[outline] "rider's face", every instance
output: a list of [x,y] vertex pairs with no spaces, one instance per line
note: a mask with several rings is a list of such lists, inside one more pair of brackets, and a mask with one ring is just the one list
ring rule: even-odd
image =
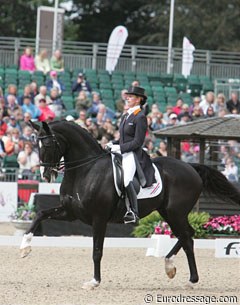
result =
[[132,94],[128,95],[127,96],[127,100],[129,108],[132,108],[138,105],[140,105],[141,99],[141,98],[135,95],[130,95]]

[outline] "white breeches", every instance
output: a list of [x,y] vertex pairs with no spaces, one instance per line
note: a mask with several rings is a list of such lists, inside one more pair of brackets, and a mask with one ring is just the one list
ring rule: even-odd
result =
[[[129,152],[127,153],[123,153],[122,156],[122,164],[124,175],[124,186],[127,187],[131,181],[132,181],[136,171],[136,168],[134,156],[133,152]],[[113,145],[111,149],[114,152],[122,153],[120,151],[120,146],[118,145]]]
[[124,186],[127,187],[132,180],[133,182],[133,178],[135,174],[136,170],[136,168],[134,156],[133,152],[127,152],[129,153],[125,153],[121,156],[123,157],[122,162],[123,169],[124,175]]

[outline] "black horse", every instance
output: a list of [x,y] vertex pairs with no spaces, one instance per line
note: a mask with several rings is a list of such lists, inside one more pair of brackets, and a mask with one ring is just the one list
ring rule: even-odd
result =
[[[38,136],[40,159],[44,168],[43,176],[48,182],[52,182],[62,164],[65,168],[64,176],[60,190],[60,199],[61,203],[59,207],[41,211],[37,215],[31,227],[24,236],[21,247],[22,257],[26,256],[31,251],[30,244],[31,238],[40,222],[45,219],[66,220],[71,221],[79,219],[93,227],[93,250],[94,272],[93,280],[84,284],[84,288],[93,288],[99,285],[101,280],[100,265],[107,222],[121,222],[126,211],[114,187],[112,164],[109,152],[105,151],[87,131],[74,123],[65,121],[57,121],[48,124],[43,122],[41,127],[32,123],[33,128],[38,131]],[[193,208],[203,190],[236,203],[240,205],[240,192],[218,171],[206,166],[198,164],[188,164],[170,157],[162,157],[152,160],[162,175],[163,189],[159,195],[151,199],[138,200],[140,219],[155,210],[160,213],[170,226],[178,241],[165,258],[165,266],[166,272],[171,279],[175,276],[176,270],[172,259],[182,247],[186,254],[190,270],[190,284],[196,283],[199,279],[193,249],[193,238],[194,231],[188,221],[188,214]]]

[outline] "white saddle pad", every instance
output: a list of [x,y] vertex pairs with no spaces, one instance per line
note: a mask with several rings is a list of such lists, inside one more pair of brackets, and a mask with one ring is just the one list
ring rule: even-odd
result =
[[[162,182],[159,171],[158,171],[157,167],[153,164],[153,165],[155,172],[155,179],[156,181],[152,186],[144,188],[140,187],[140,190],[138,194],[137,195],[137,199],[142,199],[151,198],[155,197],[159,195],[162,189]],[[112,160],[113,171],[114,177],[114,182],[115,188],[119,196],[121,196],[121,192],[118,187],[116,180],[116,170],[113,159],[115,155],[111,154]]]

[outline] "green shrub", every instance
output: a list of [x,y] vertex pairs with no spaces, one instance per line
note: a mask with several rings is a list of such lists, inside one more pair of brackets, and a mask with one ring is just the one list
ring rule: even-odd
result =
[[[155,227],[158,226],[160,221],[163,221],[163,219],[156,210],[149,215],[140,220],[139,225],[135,227],[133,231],[133,235],[136,237],[148,237],[155,233]],[[208,222],[210,216],[209,214],[204,212],[200,213],[195,212],[191,212],[188,217],[190,225],[192,226],[195,231],[194,238],[204,238],[207,234],[206,230],[204,229],[203,225]]]
[[139,221],[139,223],[134,229],[132,234],[136,237],[148,237],[154,233],[155,226],[157,225],[160,220],[164,220],[163,219],[156,210],[153,212]]

